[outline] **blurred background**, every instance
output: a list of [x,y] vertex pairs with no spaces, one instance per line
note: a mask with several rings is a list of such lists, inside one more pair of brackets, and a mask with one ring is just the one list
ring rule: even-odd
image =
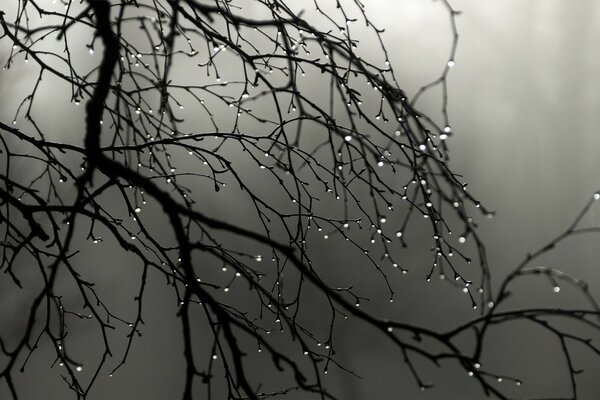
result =
[[[472,194],[498,214],[491,220],[480,218],[480,234],[486,243],[495,285],[530,252],[542,246],[564,230],[591,196],[600,188],[600,134],[600,53],[596,50],[600,39],[600,3],[592,1],[454,0],[451,5],[462,12],[457,21],[460,38],[455,63],[448,78],[450,121],[454,134],[449,141],[452,168],[465,177]],[[329,389],[343,399],[450,399],[474,399],[482,397],[477,384],[449,362],[438,368],[426,362],[417,362],[425,381],[436,384],[434,388],[422,393],[414,382],[398,351],[369,330],[348,321],[335,343],[340,362],[363,378],[333,369],[324,379]],[[151,276],[142,337],[136,339],[125,367],[112,377],[100,376],[90,398],[148,399],[179,398],[182,389],[184,369],[180,328],[174,303],[163,301],[172,295],[159,276]],[[384,39],[400,85],[411,96],[422,86],[437,78],[447,63],[451,44],[449,16],[440,1],[408,0],[364,0],[368,13],[380,28],[386,28]],[[522,378],[523,386],[512,388],[515,397],[568,397],[569,385],[565,361],[555,338],[543,335],[530,325],[515,324],[499,330],[490,341],[483,363],[496,371]],[[393,306],[373,301],[369,306],[396,318],[437,328],[450,327],[475,315],[458,292],[437,281],[425,286],[423,270],[398,283],[402,294]],[[128,261],[104,249],[91,250],[84,258],[89,278],[104,283],[114,305],[129,303],[122,312],[133,312],[132,298],[138,287],[139,268],[110,270]],[[535,264],[558,268],[589,282],[592,293],[600,297],[598,237],[580,237],[569,242]],[[48,348],[42,346],[33,356],[25,373],[15,378],[24,398],[55,399],[72,397],[56,368],[48,369],[53,359]],[[567,289],[554,294],[551,283],[532,279],[516,289],[514,305],[584,305],[583,299]],[[2,105],[0,112],[3,121],[10,121],[15,111],[13,102],[35,76],[25,67],[0,74]],[[64,121],[82,121],[82,110],[51,109],[55,91],[51,87],[39,93],[39,102],[48,106],[47,123],[56,125],[57,135],[77,136]],[[577,351],[576,366],[587,370],[579,376],[583,398],[600,399],[600,389],[595,372],[600,366],[599,359]],[[10,312],[27,304],[27,294],[7,298],[0,293],[0,315],[9,316],[0,323],[0,332],[18,330],[20,313]],[[353,257],[334,241],[319,246],[319,259],[334,267],[352,265]],[[439,115],[441,92],[433,90],[419,100],[418,106],[428,114]],[[96,332],[82,328],[73,339],[77,348],[93,351],[98,339]],[[268,359],[255,358],[255,373],[267,383],[277,379],[267,367]],[[407,264],[418,264],[424,253],[417,243],[405,253]],[[600,209],[596,206],[583,221],[587,227],[600,225]],[[234,197],[224,200],[233,214],[238,206]],[[122,332],[113,336],[121,350],[124,345]],[[1,384],[0,398],[8,398],[7,388]],[[328,317],[315,310],[315,321]],[[291,392],[290,398],[304,398]],[[222,202],[208,207],[224,207]]]

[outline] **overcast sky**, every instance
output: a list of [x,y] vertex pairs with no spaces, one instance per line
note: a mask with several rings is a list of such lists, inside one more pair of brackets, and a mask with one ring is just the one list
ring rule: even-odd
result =
[[[457,20],[460,37],[455,65],[449,76],[450,119],[454,135],[449,141],[452,168],[464,176],[472,193],[498,214],[496,218],[482,221],[481,233],[488,246],[490,265],[497,280],[522,260],[527,252],[538,248],[564,229],[594,192],[600,189],[600,136],[597,131],[600,121],[600,23],[600,5],[593,1],[462,0],[451,2],[462,14]],[[331,389],[343,398],[475,398],[480,396],[476,385],[450,367],[438,370],[423,364],[438,388],[426,393],[419,392],[402,363],[399,353],[382,341],[372,340],[371,332],[350,325],[349,334],[338,341],[339,358],[365,379],[359,380],[345,373],[332,373],[328,379]],[[451,33],[447,14],[439,1],[407,0],[364,0],[368,12],[386,31],[384,38],[400,84],[410,94],[437,77],[446,64],[451,42]],[[157,398],[178,397],[181,392],[183,363],[178,322],[171,304],[164,304],[166,289],[157,284],[146,308],[154,310],[146,317],[145,335],[137,340],[126,368],[111,378],[101,376],[91,398]],[[566,395],[565,361],[547,349],[558,349],[558,344],[547,338],[536,339],[535,332],[519,335],[521,340],[539,344],[528,357],[536,362],[519,366],[529,379],[518,394],[525,396],[534,388],[543,387],[543,395]],[[596,241],[580,239],[539,262],[544,265],[566,270],[587,280],[596,296],[600,296],[600,279]],[[48,354],[40,350],[27,374],[17,380],[28,398],[62,398],[67,392],[56,371],[47,374]],[[407,286],[410,301],[398,306],[410,318],[437,318],[442,326],[465,315],[450,314],[454,301]],[[511,330],[505,330],[490,352],[500,368],[512,369],[513,357],[528,349],[512,346]],[[555,297],[550,284],[533,288],[522,287],[524,299],[531,295],[536,301]],[[421,108],[433,114],[439,111],[439,96],[432,94],[422,99]],[[600,390],[591,373],[581,376],[588,388],[587,398],[599,398]],[[336,263],[339,248],[333,247],[320,249],[324,258]],[[600,209],[596,209],[584,222],[588,225],[600,225]],[[421,302],[443,305],[422,316]],[[115,293],[125,296],[130,294],[115,281]],[[79,340],[83,348],[91,340],[84,332]],[[583,365],[598,371],[598,359],[592,365],[588,359]],[[18,82],[13,82],[4,93],[17,90]],[[568,293],[561,294],[570,305],[575,301]],[[6,387],[0,387],[0,399],[7,396]],[[93,264],[100,254],[90,255]],[[53,115],[49,119],[60,120],[61,116]]]

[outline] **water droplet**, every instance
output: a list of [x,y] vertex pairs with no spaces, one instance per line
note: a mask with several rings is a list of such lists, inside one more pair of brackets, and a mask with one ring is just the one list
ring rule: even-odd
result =
[[348,142],[352,140],[352,136],[348,135],[344,137],[344,140]]
[[449,68],[452,68],[455,64],[454,60],[449,60],[447,64]]
[[460,243],[464,243],[466,242],[466,238],[462,236],[460,238],[459,236],[458,242]]
[[559,286],[554,286],[553,290],[555,293],[559,293],[561,289]]

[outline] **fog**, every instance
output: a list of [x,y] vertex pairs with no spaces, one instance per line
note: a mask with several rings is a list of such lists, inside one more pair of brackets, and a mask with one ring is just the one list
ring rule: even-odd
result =
[[[600,121],[600,53],[596,50],[600,39],[600,4],[590,1],[454,0],[452,6],[463,13],[456,19],[460,36],[455,63],[448,77],[450,125],[454,134],[449,140],[451,167],[469,183],[469,191],[496,214],[493,219],[478,218],[480,233],[486,244],[494,285],[530,253],[561,233],[600,186],[600,135],[596,134]],[[474,399],[482,397],[478,384],[449,362],[439,367],[418,360],[424,379],[436,386],[422,393],[412,378],[399,350],[364,327],[349,321],[335,341],[339,362],[363,378],[333,368],[324,379],[326,387],[343,399],[421,398],[426,399]],[[160,276],[151,274],[142,337],[136,338],[126,365],[111,377],[101,375],[91,393],[90,399],[127,398],[148,399],[179,398],[184,382],[181,330],[171,292]],[[367,11],[379,27],[386,30],[383,37],[400,86],[410,95],[440,75],[448,60],[452,40],[448,15],[440,1],[406,0],[365,0]],[[488,344],[486,359],[495,369],[522,377],[523,385],[511,392],[515,396],[564,397],[570,392],[565,362],[556,340],[523,323],[501,329]],[[433,327],[450,327],[476,315],[462,296],[442,282],[424,283],[425,270],[418,269],[428,249],[416,239],[404,255],[407,264],[413,266],[410,276],[397,284],[402,294],[393,305],[375,300],[367,306],[375,313]],[[100,248],[90,248],[80,259],[87,278],[101,283],[99,289],[125,313],[133,311],[140,270],[137,264],[111,251],[111,242]],[[588,281],[592,293],[600,298],[600,280],[597,237],[577,237],[536,263],[556,268]],[[54,358],[50,346],[41,346],[34,354],[25,373],[14,378],[24,398],[73,398],[56,367],[48,369]],[[40,117],[56,134],[56,140],[78,142],[84,111],[69,104],[68,89],[48,86],[38,94],[38,101],[47,107]],[[512,304],[535,305],[584,304],[574,291],[553,292],[552,283],[533,279],[518,287]],[[12,120],[15,110],[14,100],[27,91],[35,75],[24,66],[0,74],[1,121]],[[348,282],[363,279],[353,253],[345,251],[344,243],[316,243],[317,258],[336,274],[346,270]],[[28,305],[28,292],[3,297],[0,285],[0,315],[4,316],[0,333],[19,330],[23,322],[18,311]],[[102,344],[95,330],[74,324],[71,340],[78,357],[89,357],[88,364],[97,362]],[[600,398],[596,374],[600,361],[580,351],[576,366],[587,371],[579,376],[582,398]],[[216,215],[245,222],[247,205],[236,194],[224,198],[213,196],[205,206]],[[416,105],[427,114],[440,116],[440,92],[432,89]],[[253,373],[267,383],[277,381],[267,359],[252,355]],[[600,210],[597,205],[583,221],[583,226],[600,226]],[[125,348],[125,329],[113,333],[116,355]],[[168,241],[169,231],[161,228],[165,222],[158,219],[151,224]],[[315,320],[328,322],[325,311],[315,310]],[[186,66],[175,66],[175,76],[184,79]],[[364,277],[366,286],[382,284],[371,275]],[[7,386],[0,382],[0,398],[8,398]],[[190,125],[196,124],[194,110],[186,110]],[[80,62],[93,64],[101,56],[97,55]],[[73,44],[82,46],[86,39],[78,37]],[[319,88],[307,83],[307,89],[318,93]],[[290,398],[306,398],[292,392]],[[198,383],[198,396],[204,393]]]

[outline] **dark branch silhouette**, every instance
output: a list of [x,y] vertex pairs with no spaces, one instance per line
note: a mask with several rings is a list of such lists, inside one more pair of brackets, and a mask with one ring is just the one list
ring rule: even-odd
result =
[[[0,376],[16,399],[20,393],[12,378],[27,367],[30,357],[44,340],[51,344],[64,379],[77,398],[87,398],[100,374],[112,374],[124,367],[131,348],[143,330],[147,274],[163,275],[177,302],[186,364],[183,399],[192,399],[200,390],[210,398],[216,385],[224,385],[230,399],[277,397],[299,390],[334,399],[321,377],[331,368],[346,369],[336,356],[334,335],[340,318],[354,318],[396,346],[417,385],[423,390],[430,387],[419,366],[422,358],[436,365],[447,359],[477,381],[483,393],[504,399],[513,395],[502,380],[521,385],[520,378],[481,364],[491,332],[503,325],[525,320],[555,336],[566,364],[572,399],[578,396],[574,345],[599,355],[600,309],[583,281],[555,269],[530,264],[572,236],[597,233],[600,229],[580,227],[580,221],[600,196],[596,193],[566,232],[529,256],[502,280],[494,293],[484,245],[472,213],[490,218],[494,214],[479,203],[448,163],[447,139],[452,135],[447,107],[447,76],[453,65],[457,46],[456,10],[443,0],[452,30],[452,49],[440,76],[409,99],[398,84],[379,29],[372,24],[359,0],[336,3],[335,15],[315,0],[311,18],[282,0],[256,0],[250,3],[225,0],[89,0],[84,2],[21,0],[1,13],[2,43],[10,44],[5,69],[24,62],[35,64],[37,75],[29,95],[6,106],[17,109],[13,122],[0,122],[2,163],[0,171],[1,271],[14,290],[31,290],[31,307],[21,315],[27,322],[18,338],[0,338]],[[394,281],[409,271],[397,249],[410,245],[412,230],[424,220],[429,231],[429,267],[410,269],[429,281],[435,274],[467,295],[475,316],[444,331],[378,316],[361,305],[372,296],[388,295],[390,303],[399,298]],[[120,252],[132,254],[141,267],[133,317],[111,308],[78,267],[87,244],[101,245],[103,241],[116,243]],[[382,280],[376,294],[334,282],[313,253],[316,241],[342,238]],[[35,96],[48,81],[70,90],[72,103],[81,104],[85,122],[75,141],[54,141],[44,122],[38,122],[43,111]],[[516,308],[505,304],[518,280],[533,275],[551,280],[555,293],[568,284],[584,295],[587,303],[579,308],[560,307]],[[68,326],[73,319],[84,319],[102,334],[104,351],[87,379],[81,379],[82,362],[70,356]],[[250,351],[267,353],[277,371],[294,381],[289,386],[263,388],[251,373]],[[254,211],[242,224],[212,213],[206,203],[219,196],[240,196]],[[440,85],[443,98],[440,116],[427,116],[416,107],[421,94]],[[316,301],[330,311],[325,336],[315,331],[303,316]],[[97,62],[87,69],[73,44],[74,36],[89,39],[86,50]],[[59,277],[67,274],[81,306],[66,305]],[[115,353],[109,332],[125,326],[128,330],[125,352]],[[37,267],[35,292],[22,282],[22,264]],[[195,330],[199,319],[209,326],[213,338],[198,340]],[[594,340],[565,328],[565,320],[571,326],[580,324],[595,334]],[[377,47],[381,60],[363,58],[363,47]],[[475,270],[470,256],[456,245],[473,242]],[[160,236],[151,225],[158,214],[166,223]],[[292,343],[285,347],[270,333],[282,331]],[[22,159],[35,177],[18,171]],[[214,280],[213,268],[222,269],[224,279]],[[191,120],[182,118],[184,108],[194,111]],[[200,359],[200,348],[209,350],[209,360]],[[181,65],[195,68],[182,77]]]

